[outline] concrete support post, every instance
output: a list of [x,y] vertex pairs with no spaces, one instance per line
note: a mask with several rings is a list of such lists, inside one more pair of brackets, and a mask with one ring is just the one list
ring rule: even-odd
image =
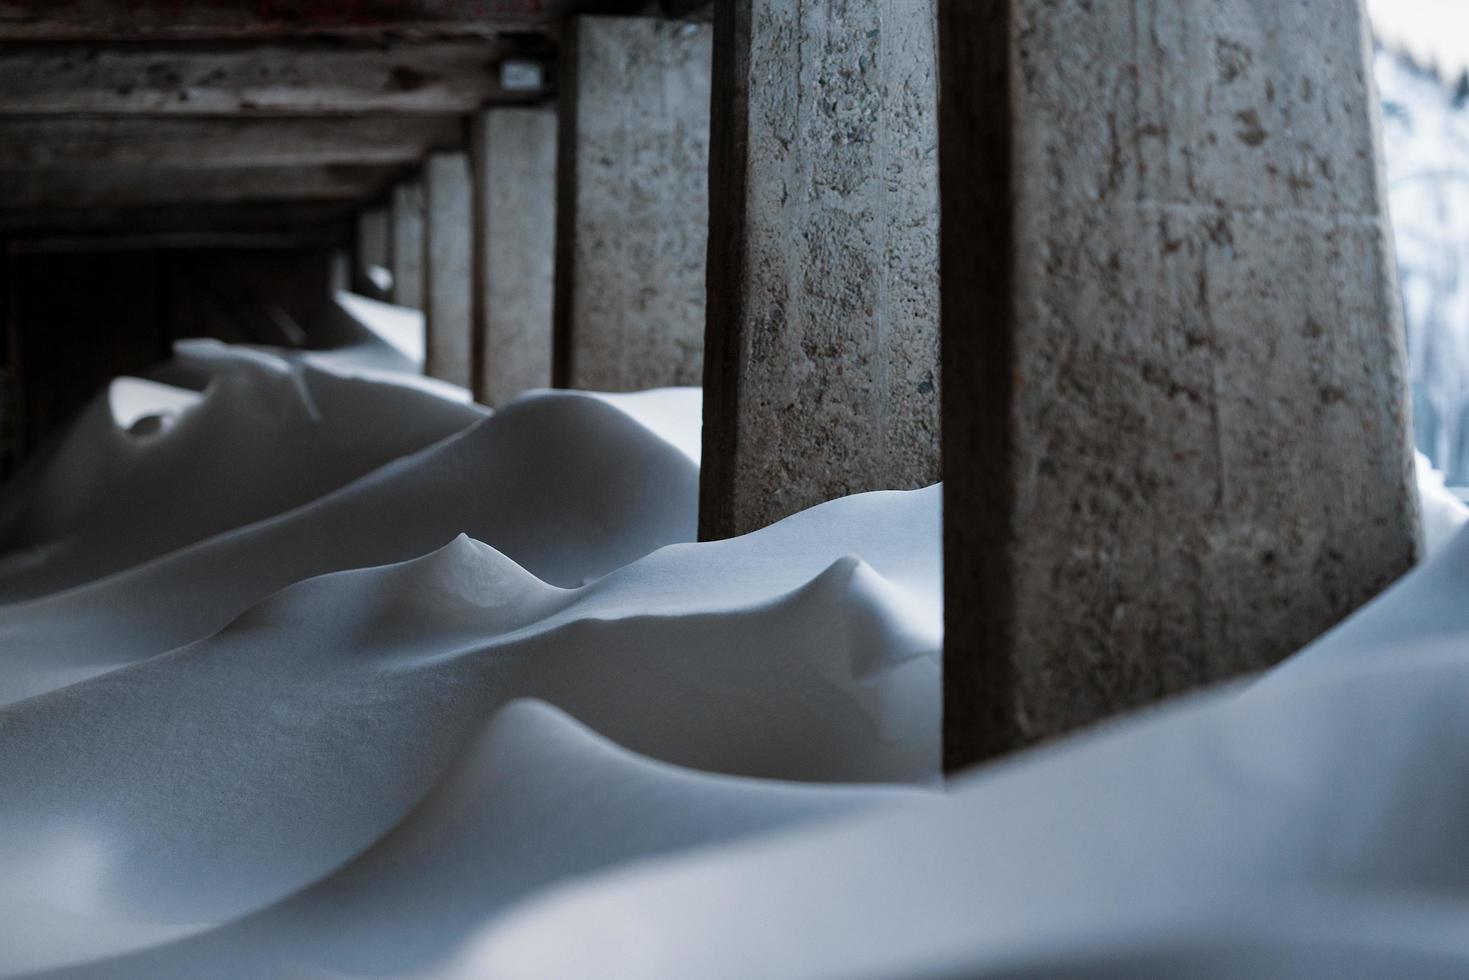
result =
[[425,166],[425,249],[424,253],[426,357],[425,374],[466,387],[472,387],[473,359],[472,289],[472,191],[468,153],[442,152],[430,155]]
[[394,188],[391,201],[390,265],[393,277],[392,300],[398,305],[419,309],[423,306],[424,285],[423,268],[424,246],[424,200],[422,182],[416,180],[403,182]]
[[1122,4],[941,0],[943,343],[947,647],[945,739],[950,766],[970,764],[1147,702],[1274,663],[1334,624],[1412,565],[1418,550],[1401,326],[1384,193],[1365,15],[1357,0],[1172,0]]
[[556,384],[580,388],[622,390],[701,383],[707,238],[711,25],[654,19],[585,17],[572,20],[562,46],[561,113],[556,280]]
[[472,139],[475,194],[475,329],[480,343],[476,400],[498,408],[529,388],[549,387],[552,381],[553,298],[554,294],[557,118],[554,109],[541,107],[502,107],[481,111],[474,121]]
[[909,489],[937,482],[939,470],[937,195],[935,13],[932,0],[851,0],[841,5],[805,0],[736,0],[717,6],[711,166],[711,217],[700,533],[706,540],[744,533],[828,499],[873,489]]
[[355,259],[353,274],[354,289],[361,294],[375,298],[384,298],[385,292],[374,277],[373,269],[388,269],[389,261],[389,239],[388,212],[385,207],[377,206],[363,209],[357,213],[356,230]]

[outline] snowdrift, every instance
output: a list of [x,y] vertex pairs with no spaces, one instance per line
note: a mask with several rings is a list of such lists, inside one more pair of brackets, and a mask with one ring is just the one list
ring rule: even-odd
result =
[[216,363],[200,398],[156,383],[140,393],[138,383],[122,379],[93,400],[61,442],[43,455],[0,498],[0,604],[42,596],[119,571],[226,530],[276,514],[312,500],[389,461],[443,439],[479,419],[485,411],[408,386],[345,377],[267,354],[235,349]]
[[0,652],[0,976],[105,977],[1288,977],[1464,976],[1469,970],[1462,909],[1469,890],[1469,777],[1456,759],[1469,734],[1468,531],[1445,494],[1430,559],[1364,610],[1272,673],[1128,717],[938,786],[942,632],[939,488],[849,496],[731,541],[695,543],[699,392],[687,389],[625,395],[534,392],[493,415],[394,376],[396,362],[371,341],[338,362],[196,343],[150,380],[122,382],[6,494]]
[[[0,645],[9,660],[0,677],[0,704],[12,701],[158,654],[213,633],[246,609],[289,584],[327,572],[404,561],[437,549],[464,533],[494,546],[551,585],[578,586],[669,543],[691,540],[696,532],[698,466],[674,445],[604,399],[568,393],[547,393],[522,399],[455,436],[395,462],[299,509],[230,532],[89,585],[13,607],[0,616]],[[670,396],[698,414],[696,400],[675,390]]]
[[632,750],[682,766],[740,775],[823,781],[932,781],[938,768],[939,633],[936,591],[939,496],[935,490],[843,499],[735,541],[668,547],[576,591],[549,586],[491,547],[463,537],[419,560],[313,578],[281,590],[205,640],[1,709],[0,867],[26,866],[36,856],[96,843],[85,883],[0,874],[0,917],[13,949],[29,942],[39,965],[81,949],[74,935],[53,949],[29,923],[55,914],[108,923],[101,936],[126,936],[126,921],[147,923],[146,936],[177,923],[218,922],[255,910],[317,880],[385,834],[427,793],[495,711],[521,696],[543,699]]
[[374,846],[318,884],[260,912],[217,930],[65,972],[73,977],[165,977],[309,975],[408,975],[440,965],[445,955],[497,911],[551,883],[596,869],[854,813],[877,805],[922,799],[919,793],[873,788],[796,785],[716,776],[659,764],[622,750],[541,702],[517,701],[500,711],[425,800]]

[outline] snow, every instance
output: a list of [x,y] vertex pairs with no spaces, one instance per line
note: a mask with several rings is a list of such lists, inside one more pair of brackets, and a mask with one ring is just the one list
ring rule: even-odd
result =
[[1431,555],[1443,548],[1469,519],[1469,509],[1459,497],[1446,487],[1443,473],[1436,469],[1421,451],[1416,453],[1416,476],[1419,493],[1426,554]]
[[[1469,571],[1469,534],[1461,533],[1438,554],[1342,627],[1257,682],[1194,696],[961,778],[943,801],[887,808],[847,821],[610,871],[551,890],[481,930],[434,976],[789,977],[1041,976],[1052,977],[1296,977],[1463,976],[1469,968],[1461,899],[1469,883],[1469,829],[1461,818],[1469,776],[1457,760],[1469,732],[1463,693],[1469,681],[1469,614],[1461,599]],[[731,905],[760,912],[730,915]]]
[[[513,404],[452,437],[397,460],[344,487],[286,513],[258,521],[71,590],[15,606],[0,615],[0,648],[8,649],[10,669],[0,674],[0,703],[40,693],[57,685],[158,654],[214,632],[245,610],[289,584],[327,572],[403,561],[434,551],[464,532],[491,544],[536,575],[557,586],[579,586],[666,544],[693,539],[696,531],[697,469],[676,447],[600,399],[570,393],[542,395]],[[246,495],[257,488],[244,484],[237,491]]]
[[[1375,73],[1381,96],[1389,196],[1406,324],[1417,445],[1455,485],[1469,484],[1469,89],[1462,99],[1455,94],[1460,71],[1469,66],[1469,58],[1444,77],[1413,63],[1396,48],[1382,48],[1377,52]],[[1469,31],[1419,31],[1413,37],[1454,39],[1469,47]],[[1457,18],[1469,18],[1469,4],[1454,4]],[[1424,5],[1407,2],[1403,16]]]
[[2,497],[10,550],[0,557],[0,973],[0,977],[471,977],[1432,976],[1469,971],[1460,897],[1469,886],[1468,774],[1454,760],[1467,737],[1468,514],[1425,460],[1418,469],[1431,557],[1374,603],[1273,672],[1106,724],[941,785],[941,488],[851,495],[726,542],[695,542],[701,393],[688,388],[636,393],[531,392],[493,414],[418,382],[349,316],[336,347],[287,352],[190,341],[147,379],[120,379]]
[[[264,353],[214,345],[183,346],[176,371],[208,378],[200,399],[192,399],[159,386],[127,381],[120,396],[105,391],[95,398],[65,437],[0,494],[0,604],[33,598],[85,583],[229,529],[276,514],[312,500],[404,454],[449,436],[483,416],[484,411],[403,385],[370,383]],[[136,404],[142,390],[160,402],[159,415],[170,423],[140,432]]]

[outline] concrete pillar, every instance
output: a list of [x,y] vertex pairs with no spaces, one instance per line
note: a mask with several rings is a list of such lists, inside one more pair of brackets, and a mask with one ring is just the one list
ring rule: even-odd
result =
[[707,242],[711,25],[655,19],[586,17],[571,20],[562,48],[556,291],[556,384],[603,391],[701,383],[704,330],[704,278]]
[[937,200],[935,14],[931,0],[853,0],[837,5],[809,0],[739,0],[717,6],[711,189],[710,265],[700,534],[707,539],[744,533],[828,499],[872,489],[907,489],[931,484],[939,479]]
[[552,376],[553,300],[554,295],[557,118],[554,109],[542,107],[503,107],[481,111],[474,121],[472,137],[475,192],[475,320],[481,354],[475,399],[498,408],[529,388],[550,387]]
[[1401,322],[1386,212],[1366,20],[1356,0],[1152,0],[1131,4],[941,0],[943,339],[947,647],[945,737],[950,765],[969,764],[1170,694],[1270,665],[1327,629],[1411,566],[1418,551]]
[[402,182],[394,188],[391,200],[391,213],[390,260],[393,277],[392,300],[398,305],[419,309],[423,307],[424,203],[422,182],[416,180]]
[[388,213],[386,207],[378,206],[358,211],[356,225],[355,261],[353,273],[354,289],[361,294],[381,299],[385,294],[380,282],[374,275],[374,269],[387,269],[389,264],[389,242]]
[[472,387],[473,359],[472,289],[472,192],[468,154],[461,152],[441,152],[430,155],[424,169],[425,204],[425,249],[424,253],[426,357],[425,374],[466,387]]

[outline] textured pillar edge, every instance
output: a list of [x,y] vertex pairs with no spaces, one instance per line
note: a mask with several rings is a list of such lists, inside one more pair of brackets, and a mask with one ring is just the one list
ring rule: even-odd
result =
[[[1008,2],[988,3],[982,18],[963,0],[939,0],[939,113],[942,464],[943,469],[945,654],[943,743],[945,768],[951,770],[1001,753],[1021,741],[1009,700],[1014,687],[1013,662],[1003,654],[1014,642],[1010,539],[1016,458],[1012,445],[1015,366],[1014,337],[1014,214],[1009,202],[1014,152],[1009,53],[1011,14]],[[973,154],[974,143],[986,146],[990,152]],[[974,518],[961,523],[952,517],[962,513]],[[974,276],[974,269],[992,269],[989,275]]]
[[714,99],[711,104],[710,162],[710,220],[708,245],[705,350],[703,370],[703,422],[699,520],[699,540],[715,540],[738,535],[734,509],[735,468],[739,453],[738,396],[743,353],[739,327],[744,315],[742,281],[747,272],[740,217],[746,205],[746,160],[748,152],[748,88],[750,5],[743,2],[717,2],[714,7],[715,42],[712,65]]
[[578,172],[576,146],[579,100],[576,96],[578,81],[578,59],[573,55],[579,42],[580,18],[572,17],[567,20],[562,31],[562,56],[559,60],[557,105],[559,128],[557,140],[556,210],[553,316],[552,386],[562,388],[571,386],[571,356],[575,262],[574,257]]

